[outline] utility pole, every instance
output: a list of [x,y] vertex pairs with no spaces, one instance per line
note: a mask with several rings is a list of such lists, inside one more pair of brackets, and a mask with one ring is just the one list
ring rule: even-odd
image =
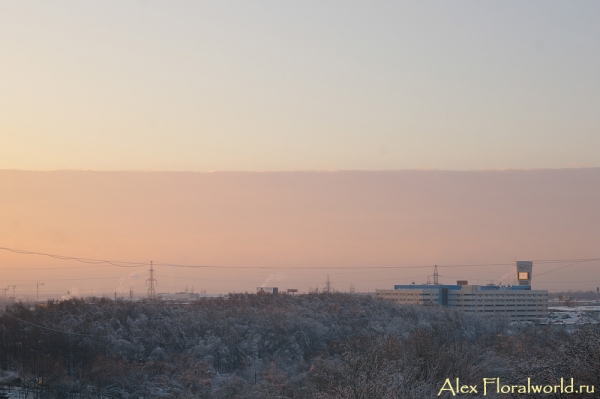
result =
[[37,280],[36,283],[36,302],[39,302],[39,286],[41,285],[45,285],[45,283],[39,283]]
[[150,299],[154,299],[156,294],[155,291],[155,285],[158,281],[154,278],[154,274],[153,263],[151,260],[151,265],[149,273],[149,278],[147,279],[148,291],[148,298]]
[[326,279],[324,292],[329,293],[330,293],[331,288],[331,284],[330,279],[328,274]]

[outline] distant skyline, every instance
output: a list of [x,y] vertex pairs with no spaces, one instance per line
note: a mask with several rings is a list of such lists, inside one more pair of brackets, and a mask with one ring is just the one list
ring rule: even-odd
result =
[[[538,289],[560,290],[569,289],[595,290],[600,284],[600,261],[582,263],[545,261],[600,258],[598,250],[600,218],[600,168],[560,170],[455,172],[433,171],[369,172],[218,172],[214,173],[152,172],[96,172],[74,171],[50,172],[0,171],[0,247],[95,259],[218,266],[214,268],[178,268],[156,265],[157,292],[180,292],[187,288],[210,293],[253,292],[261,285],[300,289],[323,288],[328,274],[335,290],[348,291],[352,283],[358,291],[390,288],[395,284],[425,283],[435,264],[440,265],[440,282],[451,283],[465,279],[475,284],[514,283],[516,260],[534,260],[533,286]],[[132,286],[136,295],[145,294],[148,267],[121,268],[106,264],[90,264],[0,251],[0,289],[15,283],[17,295],[35,295],[36,282],[45,283],[40,292],[62,296],[69,292],[79,295],[102,294],[127,296]],[[446,268],[442,266],[475,264],[484,266]]]
[[142,1],[41,2],[36,0],[0,3],[0,169],[43,170],[68,169],[107,170],[271,171],[276,170],[392,170],[415,169],[465,170],[599,167],[600,129],[600,3],[595,1],[393,2],[280,2],[276,1],[164,2]]

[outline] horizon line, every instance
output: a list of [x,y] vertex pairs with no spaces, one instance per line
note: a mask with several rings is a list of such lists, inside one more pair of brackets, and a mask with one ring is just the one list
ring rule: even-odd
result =
[[600,169],[600,166],[584,166],[580,167],[530,168],[496,168],[474,169],[450,169],[428,168],[388,169],[298,169],[266,170],[168,170],[146,169],[85,169],[69,168],[47,169],[4,169],[0,168],[0,172],[87,172],[110,173],[196,173],[200,174],[221,173],[329,173],[352,172],[381,173],[410,172],[500,172],[523,171],[565,171],[588,170]]

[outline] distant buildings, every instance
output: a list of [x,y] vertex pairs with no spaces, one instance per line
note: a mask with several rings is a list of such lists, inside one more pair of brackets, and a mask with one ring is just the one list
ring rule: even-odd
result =
[[257,287],[257,291],[256,294],[259,295],[271,294],[275,294],[275,295],[279,293],[278,287]]
[[224,295],[216,294],[204,294],[189,292],[185,292],[173,293],[174,294],[166,293],[159,293],[157,298],[164,300],[178,302],[190,302],[195,301],[206,298],[218,298],[225,297]]
[[531,290],[532,266],[532,261],[517,261],[516,268],[518,285],[508,286],[489,284],[484,286],[476,285],[470,285],[464,280],[458,281],[456,285],[435,284],[409,285],[395,285],[393,290],[377,290],[377,296],[386,299],[402,304],[437,305],[451,307],[461,311],[469,312],[505,314],[515,321],[533,321],[539,319],[546,318],[548,314],[548,290]]

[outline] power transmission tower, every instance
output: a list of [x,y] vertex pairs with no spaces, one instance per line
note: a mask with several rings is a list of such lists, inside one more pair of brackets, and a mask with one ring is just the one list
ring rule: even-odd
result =
[[16,285],[11,285],[7,286],[10,288],[11,286],[13,290],[13,299],[16,303],[16,298],[15,293]]
[[8,287],[6,288],[1,289],[3,290],[3,299],[6,300],[6,293],[10,288]]
[[40,283],[36,281],[36,302],[39,302],[39,286],[41,285],[45,285],[45,283]]
[[328,274],[326,279],[324,292],[326,293],[330,293],[331,288],[331,284],[330,279]]
[[155,291],[155,285],[158,281],[154,278],[154,274],[153,263],[151,260],[151,267],[149,273],[149,278],[147,279],[148,291],[148,298],[150,299],[154,299],[156,294]]
[[434,285],[438,285],[439,284],[438,279],[438,269],[437,265],[434,266],[433,283]]

